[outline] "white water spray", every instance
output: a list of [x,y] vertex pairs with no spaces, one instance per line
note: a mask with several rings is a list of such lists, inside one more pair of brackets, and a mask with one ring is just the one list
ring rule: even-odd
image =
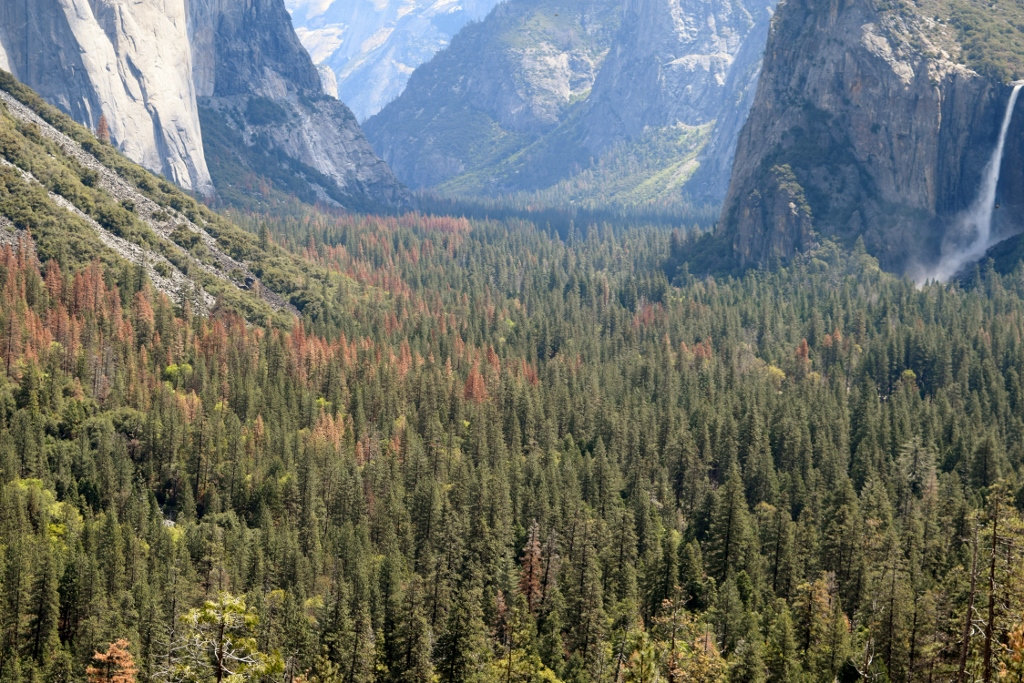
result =
[[970,207],[961,217],[955,234],[948,236],[943,246],[943,254],[939,262],[924,279],[945,281],[954,275],[967,263],[978,260],[992,245],[992,221],[1004,148],[1015,105],[1024,83],[1016,83],[1014,87],[1004,114],[996,146],[984,172],[982,184],[977,197]]

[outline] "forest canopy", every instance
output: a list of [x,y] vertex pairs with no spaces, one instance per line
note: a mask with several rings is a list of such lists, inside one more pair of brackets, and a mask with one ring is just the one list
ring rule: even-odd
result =
[[204,317],[156,292],[145,278],[90,262],[39,261],[27,236],[0,254],[0,682],[305,681],[320,683],[582,683],[1022,680],[1024,396],[1024,279],[981,268],[970,283],[920,287],[882,272],[861,248],[847,254],[828,242],[783,270],[701,279],[674,265],[697,238],[661,229],[572,228],[563,238],[524,220],[337,216],[309,211],[286,217],[236,216],[268,249],[272,244],[355,283],[343,292],[302,285],[312,298],[290,328],[250,324],[223,302]]

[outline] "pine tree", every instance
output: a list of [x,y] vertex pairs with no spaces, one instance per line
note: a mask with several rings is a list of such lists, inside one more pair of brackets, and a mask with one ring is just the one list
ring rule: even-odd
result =
[[463,587],[457,592],[444,629],[438,640],[436,651],[436,669],[439,680],[445,683],[480,683],[485,679],[489,661],[489,651],[486,635],[486,628],[481,614],[482,592],[478,587]]
[[654,644],[645,632],[641,632],[634,651],[630,657],[625,669],[625,674],[624,678],[627,683],[658,683],[660,679],[660,664],[658,655]]
[[540,533],[538,523],[534,521],[530,528],[526,545],[523,550],[523,556],[519,571],[519,592],[526,601],[528,609],[532,615],[539,607],[542,596],[541,585],[542,573]]
[[518,594],[509,612],[508,622],[503,645],[503,656],[494,658],[489,679],[503,683],[528,683],[540,680],[553,682],[557,680],[556,674],[543,664],[536,650],[537,636],[534,621],[529,609],[525,596]]
[[768,675],[768,671],[763,656],[763,645],[760,633],[756,629],[752,629],[747,635],[739,641],[730,659],[729,672],[729,683],[766,683]]
[[59,605],[58,584],[55,566],[56,562],[52,552],[47,546],[41,549],[41,559],[29,598],[30,609],[29,644],[29,652],[31,657],[41,664],[54,652],[60,649],[57,629],[60,609]]
[[721,582],[734,573],[745,568],[750,539],[749,513],[738,467],[734,462],[727,471],[724,484],[716,493],[716,502],[712,513],[709,537],[708,567],[711,574]]
[[97,651],[93,656],[93,664],[86,669],[86,673],[89,683],[135,683],[138,671],[133,657],[128,648],[129,644],[127,640],[119,639],[108,646],[107,651],[102,653]]
[[878,568],[873,574],[869,591],[872,599],[868,604],[868,617],[877,652],[890,677],[903,677],[909,665],[909,638],[911,611],[913,602],[908,581],[906,561],[900,550],[900,542],[891,530],[885,541],[885,553]]
[[799,658],[796,639],[791,618],[788,609],[784,603],[779,603],[778,611],[770,628],[766,647],[765,660],[768,671],[768,680],[774,683],[790,683],[801,680],[802,670]]
[[351,639],[351,649],[348,655],[347,671],[345,675],[345,683],[373,683],[375,676],[375,669],[377,660],[376,645],[377,641],[373,627],[371,615],[366,601],[359,601],[353,625],[354,629]]
[[406,632],[404,637],[405,655],[404,665],[399,680],[403,683],[432,683],[435,677],[434,666],[431,657],[432,645],[432,635],[429,625],[419,605],[415,605],[408,619]]
[[686,606],[693,611],[702,611],[707,608],[709,591],[708,580],[704,570],[704,562],[700,546],[695,540],[680,546],[679,577],[679,584],[682,590],[682,597]]

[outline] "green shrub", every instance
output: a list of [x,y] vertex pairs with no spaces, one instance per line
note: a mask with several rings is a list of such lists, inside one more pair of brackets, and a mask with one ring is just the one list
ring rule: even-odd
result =
[[286,110],[278,103],[268,98],[262,97],[254,97],[248,100],[245,112],[245,117],[249,124],[258,126],[271,125],[279,125],[286,122],[289,118]]

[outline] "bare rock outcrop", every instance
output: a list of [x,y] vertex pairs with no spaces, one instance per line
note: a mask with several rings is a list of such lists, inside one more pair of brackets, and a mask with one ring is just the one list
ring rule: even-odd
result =
[[205,195],[213,189],[205,157],[191,73],[193,56],[187,38],[185,0],[158,0],[142,3],[120,0],[34,0],[28,3],[15,0],[0,0],[0,68],[4,68],[83,124],[95,130],[105,116],[112,140],[126,155],[155,172],[162,173],[182,187]]
[[452,40],[451,45],[413,73],[404,93],[363,125],[375,148],[403,181],[413,187],[433,186],[502,161],[522,150],[563,123],[588,95],[620,24],[622,3],[617,0],[511,0],[498,5],[483,22],[466,25]]

